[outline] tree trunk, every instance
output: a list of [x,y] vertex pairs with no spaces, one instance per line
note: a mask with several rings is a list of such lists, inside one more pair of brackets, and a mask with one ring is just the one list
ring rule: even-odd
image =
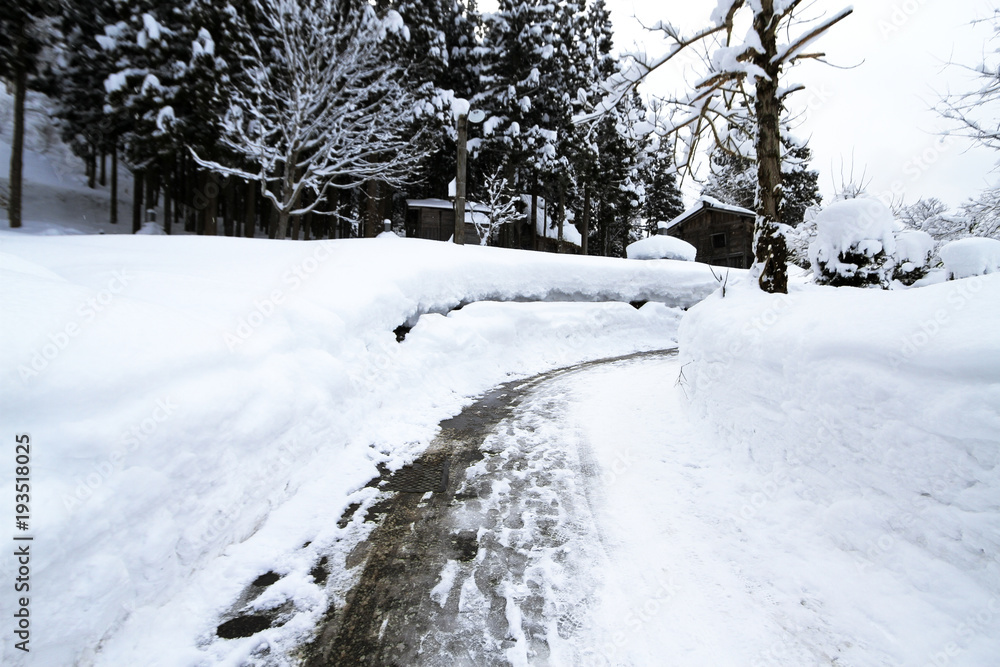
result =
[[581,232],[582,240],[582,247],[581,252],[584,256],[589,254],[589,239],[590,227],[591,205],[591,195],[590,184],[586,183],[584,187],[584,199],[583,222],[583,228]]
[[247,184],[244,203],[244,236],[252,239],[255,235],[256,219],[257,215],[256,210],[256,183],[248,180]]
[[107,185],[106,149],[102,147],[99,154],[99,164],[100,168],[99,179],[99,184],[103,187]]
[[557,208],[558,242],[559,252],[563,252],[564,232],[565,207],[566,197],[566,190],[565,179],[560,178],[559,183],[559,196]]
[[111,158],[110,193],[111,208],[110,213],[110,224],[118,224],[118,162],[117,139],[112,142],[111,153]]
[[530,217],[529,220],[530,233],[532,240],[532,249],[538,251],[537,214],[538,197],[537,190],[537,177],[533,179],[531,193]]
[[761,0],[761,9],[754,16],[754,28],[761,37],[764,54],[755,54],[754,63],[766,72],[769,78],[757,78],[757,92],[754,103],[758,124],[757,146],[758,180],[755,259],[760,268],[759,286],[768,293],[787,293],[787,245],[779,224],[783,197],[781,167],[780,120],[781,105],[778,96],[780,65],[775,62],[777,54],[777,23],[774,19],[774,0]]
[[213,236],[217,235],[217,220],[219,187],[218,186],[218,176],[214,171],[206,170],[203,176],[205,204],[202,217],[203,221],[203,234]]
[[287,238],[288,224],[290,218],[289,211],[283,208],[278,210],[277,239],[283,240]]
[[153,168],[146,170],[144,177],[146,192],[145,201],[144,222],[150,222],[155,221],[155,210],[158,204],[159,192],[159,178],[157,169]]
[[23,149],[26,87],[27,83],[26,44],[26,37],[18,34],[14,64],[14,123],[9,176],[9,182],[10,192],[8,206],[9,223],[11,228],[20,228],[22,224],[23,176]]
[[223,186],[224,198],[224,208],[223,212],[224,228],[224,235],[230,237],[234,236],[235,188],[233,177],[227,177]]
[[[268,238],[273,239],[277,239],[278,229],[278,209],[274,202],[269,199],[264,200],[269,203],[267,216],[269,216],[268,225]],[[276,186],[272,186],[272,193]]]
[[96,151],[95,146],[91,145],[88,148],[88,152],[86,160],[86,166],[87,184],[90,189],[96,189],[97,174]]
[[366,186],[367,197],[364,229],[363,236],[367,238],[372,238],[378,234],[377,228],[378,220],[378,183],[374,180],[369,180]]
[[163,226],[164,232],[168,235],[172,234],[172,197],[171,188],[172,176],[171,171],[168,167],[163,178],[163,208],[164,212],[163,219]]
[[141,227],[143,204],[143,196],[144,188],[143,186],[144,174],[142,170],[136,169],[134,173],[132,218],[132,234],[137,233]]

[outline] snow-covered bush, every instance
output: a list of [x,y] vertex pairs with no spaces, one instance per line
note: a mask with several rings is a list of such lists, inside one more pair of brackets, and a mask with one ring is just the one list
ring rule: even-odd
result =
[[675,237],[664,235],[655,235],[632,243],[626,247],[626,255],[628,259],[639,259],[643,260],[656,259],[668,259],[688,261],[695,261],[696,255],[696,247],[687,242]]
[[811,265],[809,253],[809,246],[815,239],[817,235],[816,217],[821,209],[817,206],[811,206],[805,210],[802,222],[789,228],[785,235],[789,261],[802,269],[809,269]]
[[889,209],[877,199],[859,198],[835,202],[816,215],[817,237],[809,246],[810,263],[817,283],[835,286],[850,286],[859,287],[880,286],[887,289],[893,276],[895,247],[894,229],[895,221]]
[[1000,268],[1000,241],[990,238],[980,238],[976,237],[962,239],[950,242],[939,249],[939,254],[945,266],[949,279],[958,279],[998,272]]
[[926,232],[915,230],[905,230],[896,234],[895,240],[896,244],[894,279],[899,281],[905,285],[910,285],[927,275],[930,260],[934,252],[935,242],[932,236]]

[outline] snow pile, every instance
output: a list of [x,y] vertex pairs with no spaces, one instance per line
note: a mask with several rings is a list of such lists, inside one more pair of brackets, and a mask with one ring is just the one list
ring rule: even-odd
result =
[[859,198],[835,202],[816,215],[817,237],[810,245],[809,252],[812,268],[818,282],[838,286],[864,286],[877,285],[888,286],[893,273],[895,246],[894,231],[895,221],[890,210],[877,199]]
[[[795,626],[823,638],[837,632],[851,641],[836,643],[842,662],[853,664],[994,664],[1000,652],[1000,342],[1000,276],[994,275],[900,291],[838,290],[809,285],[789,295],[768,295],[744,284],[731,288],[724,299],[714,295],[686,313],[680,331],[682,388],[709,438],[727,457],[716,475],[727,476],[731,465],[756,471],[729,509],[731,537],[754,564],[753,584],[762,594],[787,600],[775,613],[783,627]],[[811,610],[822,608],[822,615],[810,621]],[[786,555],[764,561],[761,553]]]
[[144,222],[136,234],[145,235],[166,235],[166,232],[161,224],[156,222]]
[[654,235],[631,244],[626,247],[627,258],[644,260],[655,259],[666,259],[686,261],[695,261],[696,255],[696,248],[686,241],[667,235]]
[[939,249],[939,254],[950,278],[958,279],[1000,272],[1000,241],[989,238],[966,238],[947,243]]
[[[153,655],[159,664],[244,663],[263,640],[277,656],[305,638],[329,602],[348,588],[355,573],[344,566],[347,554],[370,527],[361,520],[375,493],[365,485],[381,462],[395,470],[425,448],[439,420],[454,414],[473,396],[516,374],[527,374],[592,358],[670,346],[680,312],[664,305],[689,307],[717,287],[707,266],[677,262],[637,263],[625,260],[525,252],[394,238],[293,243],[189,236],[32,236],[0,233],[0,298],[3,304],[0,391],[5,431],[32,435],[31,535],[47,547],[32,555],[32,618],[37,627],[60,630],[33,634],[31,660],[5,643],[3,664],[147,664]],[[250,582],[268,570],[283,577],[253,604],[255,609],[282,609],[282,625],[243,640],[220,640],[214,634]],[[332,571],[327,588],[316,584],[308,572],[325,556]],[[470,303],[482,300],[609,300],[619,303]],[[352,522],[339,527],[340,514],[353,502],[363,505]],[[2,559],[0,577],[12,581],[12,559]],[[0,481],[0,493],[13,497],[13,476]],[[637,310],[625,301],[654,301]]]

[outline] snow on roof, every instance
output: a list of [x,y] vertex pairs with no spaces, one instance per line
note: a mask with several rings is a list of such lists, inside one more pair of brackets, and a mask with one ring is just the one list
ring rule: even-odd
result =
[[666,224],[666,229],[669,229],[693,216],[697,212],[705,208],[713,208],[719,210],[745,215],[756,216],[755,212],[745,208],[724,203],[712,197],[703,195],[696,201],[694,205]]
[[[450,210],[454,209],[454,201],[450,200],[434,198],[428,198],[426,199],[407,199],[406,202],[408,207],[417,208],[445,209]],[[465,204],[466,211],[488,212],[488,208],[484,205],[477,202],[467,200]]]

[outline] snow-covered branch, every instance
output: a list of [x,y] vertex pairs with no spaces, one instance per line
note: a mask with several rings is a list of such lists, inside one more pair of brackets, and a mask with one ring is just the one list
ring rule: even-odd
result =
[[[270,27],[273,44],[255,36],[247,46],[249,65],[223,124],[221,144],[253,167],[240,168],[200,154],[197,162],[220,173],[259,181],[262,193],[279,211],[278,238],[284,238],[288,217],[311,211],[330,188],[354,188],[374,179],[397,187],[410,181],[420,159],[414,148],[414,137],[406,135],[416,102],[402,84],[406,74],[384,56],[386,34],[400,29],[399,15],[391,11],[381,19],[367,3],[346,15],[342,6],[333,0],[305,3],[298,0],[258,0],[258,8]],[[308,191],[313,195],[310,205],[300,206],[301,196]]]

